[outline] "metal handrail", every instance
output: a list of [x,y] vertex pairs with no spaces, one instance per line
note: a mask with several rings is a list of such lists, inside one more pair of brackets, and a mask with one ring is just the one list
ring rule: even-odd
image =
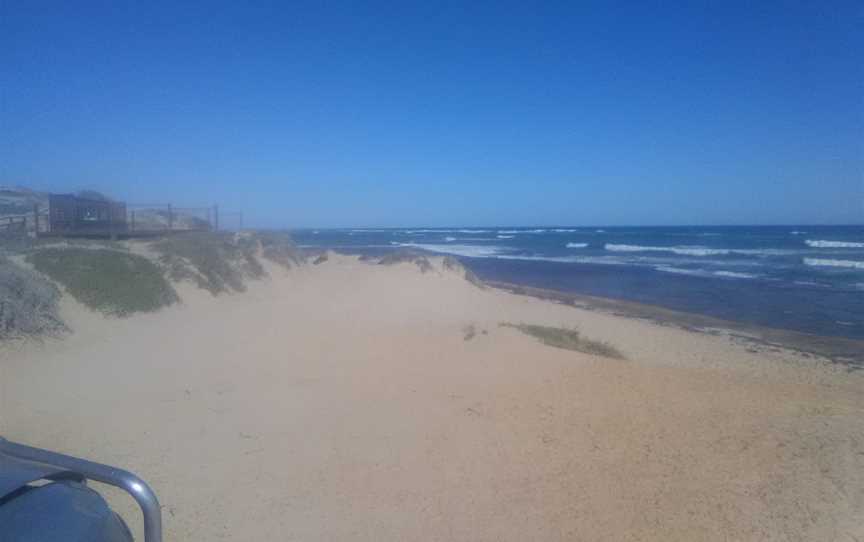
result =
[[51,451],[12,442],[0,437],[0,453],[12,457],[63,469],[89,479],[123,489],[133,497],[142,510],[145,542],[162,542],[161,507],[155,494],[145,482],[132,473],[121,469]]

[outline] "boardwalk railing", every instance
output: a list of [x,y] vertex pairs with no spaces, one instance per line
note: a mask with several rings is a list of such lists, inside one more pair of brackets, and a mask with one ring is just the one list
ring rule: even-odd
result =
[[218,205],[197,207],[176,207],[168,203],[145,204],[127,204],[120,202],[104,202],[60,195],[51,197],[48,206],[35,205],[32,213],[12,216],[0,217],[0,234],[26,234],[42,237],[134,237],[160,236],[173,233],[199,231],[236,231],[242,229],[242,212],[220,212]]
[[28,217],[31,221],[35,218],[31,215],[18,215],[16,216],[8,216],[0,217],[0,235],[7,235],[26,234],[28,230]]

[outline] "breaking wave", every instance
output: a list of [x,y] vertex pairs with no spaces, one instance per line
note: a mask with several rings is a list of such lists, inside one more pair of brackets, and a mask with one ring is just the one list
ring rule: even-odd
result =
[[739,272],[725,271],[719,270],[721,271],[715,271],[712,273],[716,276],[734,278],[749,279],[758,278],[758,275],[747,273]]
[[401,247],[409,247],[421,249],[433,252],[469,257],[495,257],[507,249],[500,247],[482,245],[438,244],[412,243],[404,243],[392,241],[390,245]]
[[864,269],[864,261],[843,260],[831,259],[809,258],[804,258],[804,264],[811,266],[834,267],[847,268]]
[[753,279],[758,278],[758,275],[747,273],[727,271],[714,271],[699,269],[691,269],[679,268],[668,266],[658,266],[654,269],[658,271],[670,273],[704,277],[717,277],[739,279]]
[[864,242],[831,241],[825,240],[808,240],[810,239],[804,241],[810,248],[864,248]]
[[[410,230],[404,230],[404,233],[411,234],[438,233],[492,233],[492,230],[482,229],[414,229]],[[351,230],[354,231],[379,231],[388,232],[391,230]],[[396,233],[401,233],[400,231],[396,231]]]
[[599,264],[602,265],[632,265],[628,262],[610,257],[572,256],[547,256],[525,255],[498,255],[493,257],[498,259],[511,260],[540,261],[566,263]]
[[567,249],[568,248],[586,248],[588,245],[588,243],[577,243],[569,242],[565,245]]
[[742,249],[714,248],[698,246],[673,246],[665,247],[618,244],[611,244],[607,243],[604,248],[608,251],[617,252],[669,252],[681,255],[692,256],[712,256],[736,254],[741,255],[770,256],[781,256],[794,254],[797,252],[783,249]]
[[666,247],[648,246],[617,244],[605,244],[606,250],[616,252],[644,252],[648,251],[665,252],[670,252],[682,255],[698,256],[721,255],[726,255],[732,252],[730,249],[721,249],[693,246],[680,246]]

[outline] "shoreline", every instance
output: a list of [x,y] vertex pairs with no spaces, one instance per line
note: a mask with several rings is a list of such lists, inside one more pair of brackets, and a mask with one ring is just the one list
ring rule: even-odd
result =
[[731,337],[765,347],[783,348],[807,355],[823,357],[834,363],[845,365],[851,370],[864,370],[864,341],[806,333],[722,319],[706,315],[670,309],[660,306],[625,300],[588,295],[545,288],[539,288],[501,281],[485,280],[484,285],[511,293],[575,306],[582,309],[602,311],[617,316],[645,320],[661,325],[669,325],[692,332],[715,334],[727,331]]
[[[623,317],[646,320],[662,325],[667,325],[694,332],[716,334],[726,332],[734,339],[748,343],[757,348],[781,348],[791,350],[806,356],[822,357],[833,363],[846,366],[851,370],[864,370],[864,341],[845,337],[822,335],[720,318],[704,314],[668,308],[660,305],[554,289],[531,286],[505,281],[477,278],[485,285],[511,293],[572,305],[589,310],[596,310]],[[351,256],[378,255],[397,253],[406,250],[398,248],[374,250],[348,250],[344,248],[304,247],[306,253],[312,255],[329,252]],[[406,251],[440,258],[443,254],[420,249]],[[448,255],[456,259],[473,272],[471,262],[460,256]]]

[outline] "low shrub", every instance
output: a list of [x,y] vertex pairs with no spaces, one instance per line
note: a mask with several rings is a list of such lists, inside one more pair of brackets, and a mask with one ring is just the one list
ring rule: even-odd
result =
[[67,329],[58,315],[58,303],[60,293],[56,286],[30,269],[26,269],[3,257],[0,261],[0,339],[5,339],[22,336],[58,333]]
[[96,310],[112,315],[125,316],[133,313],[154,311],[178,301],[178,296],[157,265],[143,257],[131,253],[105,249],[65,248],[45,248],[29,254],[26,259],[39,271],[63,286],[75,299]]
[[558,348],[576,351],[599,356],[617,359],[625,359],[624,355],[610,343],[583,338],[577,329],[571,329],[537,325],[505,323],[501,323],[500,326],[514,328],[539,340],[544,344]]

